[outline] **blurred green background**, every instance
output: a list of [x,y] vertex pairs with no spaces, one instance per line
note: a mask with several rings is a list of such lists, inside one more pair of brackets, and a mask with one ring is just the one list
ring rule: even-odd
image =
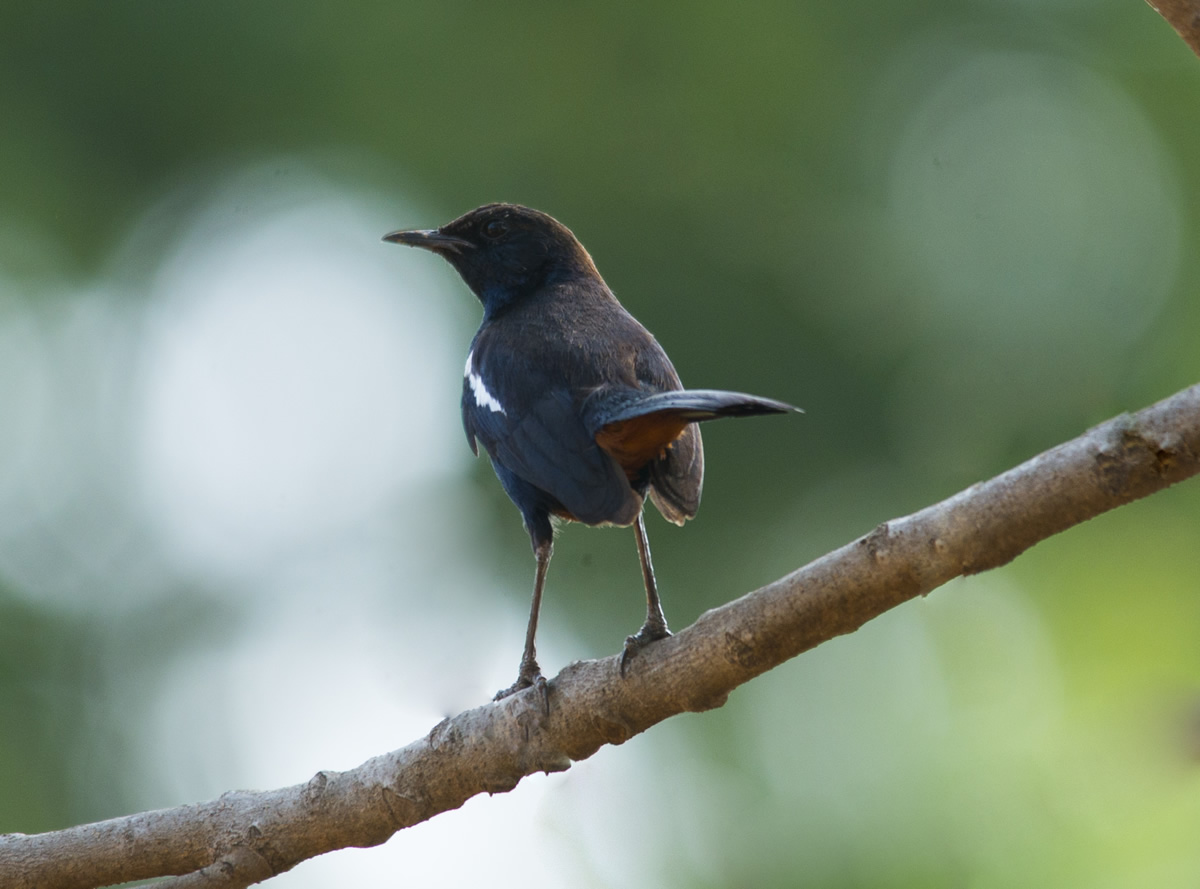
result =
[[[575,230],[624,304],[657,335],[689,385],[741,389],[802,404],[806,416],[707,426],[705,507],[682,532],[653,517],[649,529],[668,616],[675,627],[873,528],[1002,470],[1121,411],[1137,409],[1200,379],[1200,267],[1194,251],[1200,207],[1200,61],[1149,7],[1135,0],[874,4],[321,4],[8,3],[0,7],[0,780],[0,831],[31,832],[306,778],[401,745],[512,680],[533,570],[526,535],[485,461],[472,461],[457,422],[461,361],[479,313],[472,295],[435,258],[378,243],[391,228],[435,226],[487,200],[516,200],[550,212]],[[999,571],[947,586],[754,681],[718,712],[677,719],[558,776],[530,778],[508,796],[478,799],[375,850],[343,852],[297,868],[277,885],[438,886],[1197,886],[1200,876],[1200,490],[1193,482],[1064,533]],[[633,534],[569,527],[559,537],[539,639],[544,669],[615,652],[643,614]]]

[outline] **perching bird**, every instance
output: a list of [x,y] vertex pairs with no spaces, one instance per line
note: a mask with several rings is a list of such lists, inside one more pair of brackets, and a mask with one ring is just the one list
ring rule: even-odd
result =
[[535,637],[542,592],[553,545],[552,517],[594,525],[634,525],[647,598],[647,618],[640,630],[626,639],[620,670],[642,646],[670,635],[657,592],[642,513],[647,494],[665,518],[679,526],[696,514],[701,494],[704,455],[696,422],[720,417],[780,413],[798,410],[784,403],[740,393],[714,390],[684,390],[671,362],[652,335],[621,306],[572,232],[547,214],[519,205],[496,203],[480,207],[437,229],[392,232],[384,240],[431,250],[450,262],[482,303],[484,315],[466,358],[461,406],[464,429],[473,452],[481,442],[504,489],[521,513],[536,557],[536,574],[525,646],[516,683],[495,695],[497,699],[536,684],[546,705],[546,688],[535,655]]

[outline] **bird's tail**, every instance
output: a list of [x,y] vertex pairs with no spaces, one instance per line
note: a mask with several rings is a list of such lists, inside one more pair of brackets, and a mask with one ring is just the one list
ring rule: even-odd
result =
[[688,422],[696,422],[719,418],[798,412],[802,410],[783,402],[742,393],[719,390],[696,389],[668,391],[637,397],[624,402],[605,414],[598,425],[605,426],[654,414],[669,415]]
[[598,394],[585,411],[595,442],[620,465],[631,482],[645,481],[642,474],[649,468],[649,495],[667,520],[680,524],[695,515],[699,504],[703,473],[703,452],[699,430],[692,427],[694,423],[719,418],[795,412],[799,409],[782,402],[741,393],[717,390],[676,390],[650,394],[635,390],[626,390],[614,399],[611,393]]

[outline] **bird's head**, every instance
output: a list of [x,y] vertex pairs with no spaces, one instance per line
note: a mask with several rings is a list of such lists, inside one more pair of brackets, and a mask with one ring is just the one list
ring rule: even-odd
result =
[[492,315],[551,282],[591,276],[599,277],[591,258],[569,229],[547,214],[516,204],[494,203],[479,207],[437,229],[396,231],[385,236],[385,241],[423,248],[439,254],[453,266],[484,305],[485,313]]

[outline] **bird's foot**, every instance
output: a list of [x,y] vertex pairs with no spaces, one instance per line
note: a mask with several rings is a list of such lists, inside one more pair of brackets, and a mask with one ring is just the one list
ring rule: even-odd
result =
[[637,633],[626,638],[619,664],[620,676],[625,677],[626,668],[631,658],[651,643],[668,637],[672,635],[666,624],[647,621]]
[[510,696],[527,688],[534,688],[543,714],[549,715],[548,682],[542,674],[536,661],[524,662],[523,660],[517,680],[509,687],[499,691],[493,697],[494,702]]

